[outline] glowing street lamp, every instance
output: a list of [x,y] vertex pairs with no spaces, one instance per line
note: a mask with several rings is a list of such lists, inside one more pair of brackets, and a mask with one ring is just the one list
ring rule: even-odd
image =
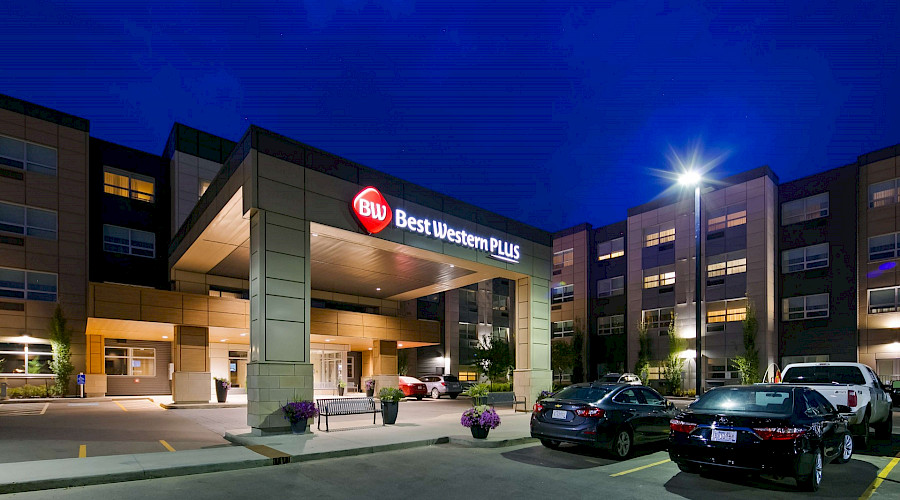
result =
[[701,288],[702,284],[701,275],[701,241],[700,237],[701,231],[701,203],[700,188],[702,180],[700,173],[690,168],[679,177],[679,183],[686,187],[694,185],[694,196],[695,200],[694,207],[695,218],[694,222],[695,246],[695,308],[696,348],[695,368],[696,380],[696,395],[700,396],[702,392],[702,339],[701,306]]

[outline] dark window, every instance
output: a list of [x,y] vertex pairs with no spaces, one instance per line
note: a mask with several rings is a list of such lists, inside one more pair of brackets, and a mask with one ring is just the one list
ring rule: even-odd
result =
[[707,393],[690,405],[690,409],[701,410],[709,410],[770,413],[784,415],[792,414],[793,408],[793,398],[790,390],[773,390],[765,388],[745,387],[716,389]]
[[783,383],[812,384],[831,384],[833,383],[842,384],[865,385],[865,380],[859,368],[852,366],[802,366],[798,367],[793,367],[784,374]]
[[608,393],[607,389],[595,387],[583,386],[568,386],[552,396],[557,399],[563,399],[587,402],[596,402],[603,398]]

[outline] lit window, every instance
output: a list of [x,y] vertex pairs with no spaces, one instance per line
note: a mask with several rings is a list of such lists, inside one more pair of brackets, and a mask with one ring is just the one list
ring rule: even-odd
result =
[[105,371],[106,375],[117,376],[137,376],[152,377],[156,375],[155,348],[124,347],[105,347]]
[[574,332],[574,320],[567,320],[565,321],[560,321],[552,322],[551,333],[553,338],[558,338],[571,337]]
[[643,288],[648,289],[664,286],[675,285],[675,276],[674,265],[661,267],[644,270]]
[[[647,310],[642,310],[642,321],[648,330],[667,329],[671,321],[674,321],[674,308],[663,308]],[[665,334],[665,331],[661,331],[660,334]]]
[[106,166],[104,168],[104,192],[106,193],[147,202],[153,202],[155,193],[155,182],[153,178],[132,173]]
[[900,189],[897,188],[900,183],[900,179],[893,179],[887,181],[871,184],[868,188],[868,204],[869,208],[874,208],[896,204],[898,201],[898,194],[900,194]]
[[51,345],[42,343],[30,343],[0,342],[0,372],[6,376],[44,374],[51,375],[50,362],[52,360]]
[[143,257],[151,258],[155,257],[155,234],[150,232],[136,230],[110,225],[103,225],[104,251],[116,253],[128,254]]
[[620,237],[609,241],[603,242],[598,244],[598,261],[619,257],[624,255],[624,238]]
[[598,297],[604,297],[618,295],[624,293],[624,276],[615,277],[598,281]]
[[[710,324],[743,321],[746,317],[747,308],[745,299],[737,300],[712,302],[707,305],[707,323]],[[719,331],[724,330],[724,324],[717,328],[714,326],[710,327],[708,331]]]
[[816,245],[788,250],[782,252],[782,273],[789,273],[824,267],[828,267],[829,263],[829,243],[824,243]]
[[817,195],[792,201],[782,204],[782,225],[787,225],[808,220],[829,216],[829,193],[825,192]]
[[573,264],[573,257],[574,253],[572,248],[561,251],[554,253],[553,258],[553,266],[555,269],[570,266]]
[[[726,254],[721,254],[716,256],[710,257],[707,266],[707,278],[720,278],[727,275],[746,273],[746,251],[742,250]],[[707,283],[708,286],[723,284],[724,280],[718,279]]]
[[598,317],[598,335],[625,334],[625,324],[624,315],[611,315],[613,316]]
[[820,294],[787,298],[783,299],[783,320],[785,321],[827,317],[829,316],[829,295],[827,294]]
[[897,312],[900,308],[898,308],[898,291],[900,291],[900,287],[891,287],[882,289],[869,290],[869,313],[873,314],[893,312]]
[[708,226],[707,231],[711,232],[723,229],[727,227],[735,227],[741,225],[746,224],[746,203],[733,204],[721,209],[715,210],[710,212],[708,218]]
[[872,261],[897,257],[899,253],[900,245],[898,245],[898,238],[900,238],[900,233],[892,233],[868,238],[869,252],[869,260]]
[[675,234],[674,221],[666,224],[660,225],[650,229],[645,230],[644,237],[644,247],[650,247],[673,241],[675,238]]
[[562,285],[564,286],[554,287],[551,290],[551,303],[561,303],[571,301],[573,300],[574,290],[574,285]]
[[52,273],[46,273],[7,268],[0,268],[0,297],[42,301],[57,302],[57,275]]
[[57,240],[57,213],[53,211],[0,202],[0,231],[53,240]]
[[0,136],[0,165],[54,176],[57,175],[57,153],[56,149],[38,145],[4,136]]

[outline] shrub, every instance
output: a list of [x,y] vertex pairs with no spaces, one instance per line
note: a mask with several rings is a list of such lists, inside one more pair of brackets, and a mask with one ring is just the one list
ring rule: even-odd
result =
[[461,425],[465,427],[479,427],[487,429],[494,429],[500,425],[500,418],[495,410],[486,405],[480,405],[463,411],[461,418]]
[[468,396],[472,398],[477,398],[486,397],[490,390],[489,385],[483,383],[481,384],[475,384],[470,387],[465,391],[461,394]]
[[53,392],[51,388],[47,386],[24,385],[20,387],[10,388],[8,389],[7,394],[10,399],[39,398],[44,398],[52,396]]
[[512,384],[508,382],[500,382],[498,383],[493,383],[491,392],[507,392],[512,391]]
[[380,390],[378,394],[378,398],[383,402],[399,402],[406,396],[400,389],[391,387],[385,387]]

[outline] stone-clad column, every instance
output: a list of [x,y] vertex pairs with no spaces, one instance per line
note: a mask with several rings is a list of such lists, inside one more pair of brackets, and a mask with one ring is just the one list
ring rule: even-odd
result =
[[259,209],[251,214],[250,263],[250,304],[251,308],[250,345],[251,349],[247,375],[248,401],[248,423],[256,434],[287,432],[290,425],[280,412],[280,406],[291,399],[313,400],[313,369],[310,363],[309,303],[307,299],[310,295],[309,221]]
[[398,352],[397,341],[381,340],[376,340],[373,345],[372,358],[373,373],[372,377],[376,382],[376,395],[379,390],[386,387],[399,388],[398,359]]
[[516,339],[516,368],[514,372],[514,390],[517,395],[525,395],[527,405],[533,404],[542,390],[550,390],[552,383],[552,373],[550,369],[550,329],[549,280],[531,277],[517,279],[515,296],[516,304],[515,317]]

